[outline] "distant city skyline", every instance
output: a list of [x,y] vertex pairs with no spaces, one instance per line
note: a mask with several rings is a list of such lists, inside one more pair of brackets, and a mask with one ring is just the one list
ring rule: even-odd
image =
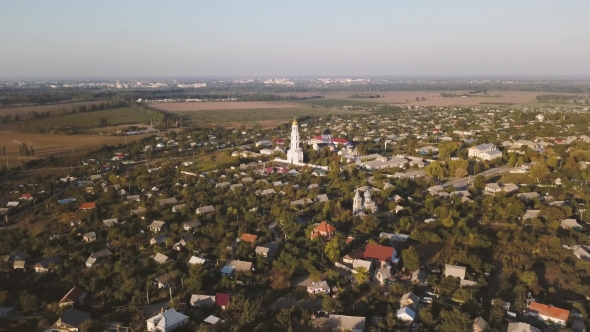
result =
[[98,2],[56,1],[17,1],[4,3],[0,16],[0,29],[5,32],[0,50],[0,79],[100,78],[104,79],[163,78],[323,77],[502,78],[586,78],[590,76],[590,30],[587,26],[590,0],[535,0],[480,2],[463,0],[435,1],[376,1],[368,3],[353,1],[176,1],[172,2],[107,0]]

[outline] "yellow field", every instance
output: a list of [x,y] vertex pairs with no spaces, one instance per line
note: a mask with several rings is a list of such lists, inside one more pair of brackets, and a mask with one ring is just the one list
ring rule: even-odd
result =
[[[520,105],[532,102],[542,92],[518,91],[488,91],[487,96],[480,94],[473,96],[463,98],[459,97],[441,97],[440,94],[444,92],[457,94],[468,93],[468,91],[396,91],[374,92],[331,92],[323,94],[324,99],[346,99],[351,101],[355,101],[416,106],[481,106],[497,104],[509,104]],[[315,92],[305,92],[303,93],[281,93],[280,95],[288,96],[293,95],[299,97],[310,97],[321,93]],[[378,94],[384,96],[380,98],[348,98],[348,96],[355,94]],[[420,99],[425,98],[426,100],[415,101],[417,96]],[[492,97],[496,95],[500,95],[500,97]]]
[[64,103],[48,105],[30,106],[24,106],[8,108],[0,108],[0,115],[4,115],[9,114],[13,115],[18,114],[19,116],[23,116],[28,117],[28,111],[35,111],[39,112],[46,111],[57,111],[65,108],[69,111],[74,107],[85,105],[99,104],[105,101],[92,101],[90,102],[84,102]]
[[233,102],[190,102],[186,103],[182,102],[178,103],[154,103],[148,104],[148,106],[157,109],[170,112],[201,111],[216,110],[236,110],[259,109],[291,108],[301,108],[302,105],[286,102],[247,101],[239,101]]
[[[11,131],[0,131],[0,147],[3,143],[6,148],[6,153],[9,160],[9,165],[14,166],[22,160],[27,160],[33,158],[51,156],[64,156],[81,155],[89,151],[100,147],[104,145],[116,145],[120,143],[125,143],[125,136],[95,135],[67,135],[37,134],[19,133]],[[33,147],[35,151],[35,157],[24,157],[19,154],[19,145],[21,142]],[[152,134],[127,136],[127,143],[135,141]],[[0,156],[0,164],[6,164],[6,156]]]

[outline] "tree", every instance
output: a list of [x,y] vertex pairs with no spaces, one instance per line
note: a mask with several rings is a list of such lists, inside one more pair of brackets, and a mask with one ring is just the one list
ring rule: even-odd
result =
[[443,178],[445,175],[445,171],[441,163],[437,161],[433,162],[427,166],[426,166],[425,170],[428,175],[434,177]]
[[415,252],[414,247],[409,247],[409,248],[402,251],[402,260],[404,265],[407,270],[413,271],[418,270],[420,267],[420,259],[419,254]]
[[480,190],[484,189],[487,182],[487,180],[484,176],[480,175],[477,175],[474,180],[473,183],[474,188],[476,189],[480,189]]
[[544,164],[544,163],[540,162],[532,167],[531,167],[530,171],[530,175],[534,178],[541,180],[545,179],[549,176],[550,172],[549,168]]
[[325,296],[322,302],[322,309],[327,312],[330,313],[335,313],[343,311],[344,307],[343,303],[341,302],[340,297],[334,298],[330,296]]
[[358,285],[360,285],[364,283],[368,278],[368,271],[363,267],[358,267],[355,269],[357,272],[357,273],[353,275]]
[[471,321],[466,313],[464,313],[456,309],[452,309],[451,311],[442,311],[440,314],[441,320],[441,324],[437,326],[437,330],[443,332],[471,331]]
[[327,243],[324,251],[329,259],[333,261],[335,261],[339,259],[342,245],[342,242],[340,238],[341,237],[335,236]]
[[374,215],[370,214],[372,215],[363,216],[358,224],[357,223],[356,230],[358,231],[365,234],[370,234],[372,233],[378,228],[379,224],[377,220]]
[[108,122],[106,118],[105,117],[101,117],[99,120],[98,126],[101,127],[106,127],[108,126]]
[[538,280],[536,273],[532,271],[526,271],[522,273],[519,279],[524,283],[530,288],[539,281]]

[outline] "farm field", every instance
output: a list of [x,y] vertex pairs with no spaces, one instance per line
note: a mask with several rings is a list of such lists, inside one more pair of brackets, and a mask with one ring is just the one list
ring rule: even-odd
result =
[[289,102],[277,102],[255,101],[240,101],[236,102],[200,102],[178,103],[154,103],[148,104],[149,107],[160,110],[170,112],[202,111],[217,110],[239,110],[260,109],[297,108],[301,106],[297,104]]
[[65,108],[69,111],[74,107],[85,105],[99,104],[105,101],[92,101],[88,102],[82,102],[64,103],[47,105],[27,106],[16,107],[8,108],[0,108],[0,115],[12,114],[13,115],[17,114],[22,117],[28,118],[29,111],[35,111],[39,112],[46,111],[56,111],[56,112]]
[[[358,92],[348,91],[346,92],[331,92],[323,94],[325,100],[332,99],[345,99],[352,102],[396,104],[414,106],[461,106],[508,105],[522,105],[530,103],[534,101],[537,95],[542,94],[542,92],[523,91],[488,91],[488,96],[481,94],[463,98],[459,97],[442,97],[439,95],[443,92],[459,94],[469,92],[467,91],[384,91]],[[347,97],[354,94],[378,94],[384,96],[380,98],[349,98]],[[308,97],[319,94],[316,92],[306,92],[302,93],[284,93],[279,95],[293,95],[299,97]],[[420,100],[423,96],[426,100],[415,101],[417,96]],[[305,102],[313,103],[314,100],[306,100]],[[501,97],[492,97],[495,95],[501,95]]]
[[[97,126],[101,118],[105,118],[109,125],[115,125],[137,123],[144,123],[148,121],[148,117],[136,110],[129,108],[119,108],[117,109],[113,109],[98,111],[78,113],[34,119],[28,121],[28,125],[35,126],[47,127],[47,126],[63,128],[88,128]],[[7,125],[15,126],[15,123],[11,123]]]
[[337,109],[321,108],[313,108],[306,105],[306,108],[291,108],[243,109],[230,109],[210,111],[187,111],[173,112],[173,114],[180,116],[184,119],[185,123],[191,125],[206,125],[213,126],[217,125],[236,128],[243,125],[249,126],[259,122],[264,128],[274,127],[288,120],[298,117],[327,114],[358,114],[358,112]]
[[[12,131],[0,130],[0,145],[4,144],[6,148],[6,152],[10,166],[16,166],[17,161],[19,165],[21,160],[28,160],[33,158],[20,156],[19,151],[19,144],[24,143],[34,148],[35,152],[35,158],[48,156],[52,155],[57,156],[72,156],[72,148],[74,151],[74,155],[80,155],[86,152],[100,147],[104,145],[115,145],[125,142],[125,136],[95,135],[68,135],[38,134],[20,133]],[[152,135],[152,134],[127,136],[127,143]],[[3,155],[0,160],[4,165],[7,161]]]

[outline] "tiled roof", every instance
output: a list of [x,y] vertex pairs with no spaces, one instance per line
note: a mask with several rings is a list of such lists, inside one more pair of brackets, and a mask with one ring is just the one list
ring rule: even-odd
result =
[[253,243],[256,241],[257,237],[257,235],[254,235],[245,233],[241,235],[240,240],[248,242]]
[[217,293],[216,296],[216,304],[220,306],[225,306],[229,303],[230,295],[225,293]]
[[333,226],[325,222],[321,222],[315,229],[314,227],[314,231],[317,232],[332,233],[336,231],[336,228]]
[[363,258],[376,259],[383,262],[391,260],[392,257],[395,251],[393,247],[382,246],[380,245],[369,243],[366,248],[364,253]]
[[528,309],[536,311],[540,315],[541,315],[561,320],[567,321],[570,313],[568,310],[566,310],[552,306],[547,305],[535,302],[530,302]]

